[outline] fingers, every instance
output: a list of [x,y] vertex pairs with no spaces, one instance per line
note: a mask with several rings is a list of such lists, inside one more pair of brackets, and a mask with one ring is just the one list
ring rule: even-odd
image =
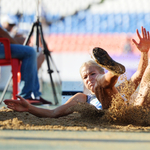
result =
[[142,25],[141,29],[143,38],[146,36],[145,34],[145,30]]
[[15,109],[15,106],[16,100],[12,100],[7,99],[3,101],[5,102],[4,103],[8,106],[7,107],[11,109]]
[[143,26],[141,27],[142,33],[143,38],[150,39],[150,35],[148,30],[147,32],[146,30]]
[[141,30],[143,38],[144,38],[144,31],[143,26],[141,26]]
[[16,100],[8,99],[4,100],[4,102],[5,104],[10,106],[11,104],[11,106],[14,105],[14,106],[17,105],[23,105],[24,104],[29,105],[29,104],[25,99],[18,95],[15,96],[21,100]]
[[147,38],[147,33],[145,27],[144,29],[142,25],[142,32],[143,38]]
[[16,97],[20,99],[20,101],[27,101],[19,95],[16,95]]
[[132,38],[132,42],[138,47],[138,43],[133,39]]
[[137,37],[138,35],[139,39],[141,39],[141,35],[139,33],[138,29],[136,29]]
[[16,95],[17,98],[21,99],[22,97],[20,95]]
[[148,37],[146,29],[144,27],[144,36],[147,40]]
[[147,32],[147,36],[149,40],[150,39],[150,35],[148,30]]
[[7,104],[15,102],[15,100],[7,99],[3,101],[5,102],[3,103]]
[[15,100],[11,101],[6,101],[8,100],[4,101],[4,102],[7,106],[8,108],[13,109],[16,107],[14,106],[18,104],[14,102],[16,101]]
[[7,105],[7,108],[11,109],[16,110],[15,106]]
[[141,29],[143,38],[147,38],[147,35],[146,30],[142,25]]

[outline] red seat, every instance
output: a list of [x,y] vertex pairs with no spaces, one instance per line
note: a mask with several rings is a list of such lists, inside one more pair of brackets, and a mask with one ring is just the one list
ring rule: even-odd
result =
[[3,43],[4,47],[5,55],[5,59],[0,59],[0,66],[4,66],[11,65],[12,76],[13,82],[13,92],[12,97],[13,95],[12,99],[17,99],[16,96],[17,93],[18,95],[18,83],[20,82],[20,78],[21,74],[20,73],[20,69],[21,63],[19,59],[17,59],[11,58],[10,42],[9,39],[5,38],[0,38],[0,43]]

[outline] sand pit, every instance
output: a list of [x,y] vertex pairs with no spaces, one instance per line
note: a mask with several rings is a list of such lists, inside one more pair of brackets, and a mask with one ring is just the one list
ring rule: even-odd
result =
[[[97,110],[94,106],[80,103],[76,106],[69,109],[74,109],[74,113],[67,116],[62,117],[58,118],[40,118],[28,113],[29,112],[16,112],[12,110],[5,107],[0,108],[0,129],[2,130],[6,129],[17,130],[64,130],[79,131],[77,130],[84,131],[125,131],[146,132],[150,132],[150,109],[141,107],[137,107],[133,106],[131,101],[134,101],[134,95],[132,98],[127,95],[130,95],[131,90],[128,90],[128,88],[122,88],[119,92],[126,95],[127,100],[126,104],[120,98],[120,96],[115,96],[115,98],[113,99],[111,107],[107,110]],[[129,85],[125,86],[123,87],[129,87]],[[127,103],[131,103],[129,106]]]
[[[123,131],[150,132],[150,113],[148,109],[144,109],[139,107],[121,107],[121,109],[110,109],[104,112],[96,109],[93,107],[87,107],[87,106],[83,104],[79,104],[74,113],[67,116],[62,117],[58,118],[39,118],[30,114],[27,112],[15,112],[12,110],[8,109],[4,107],[0,110],[0,129],[2,130],[6,129],[17,130],[57,130],[86,131]],[[119,105],[118,108],[120,107]]]

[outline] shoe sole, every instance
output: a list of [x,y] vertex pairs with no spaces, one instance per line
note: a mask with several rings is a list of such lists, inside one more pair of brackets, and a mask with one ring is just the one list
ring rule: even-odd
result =
[[52,102],[46,100],[41,97],[40,97],[39,101],[44,104],[52,105]]
[[28,100],[26,98],[26,102],[27,101],[31,104],[34,105],[42,105],[44,103],[40,102],[37,102],[33,100]]
[[123,74],[125,71],[125,67],[121,64],[113,60],[106,51],[101,48],[97,47],[93,49],[93,55],[95,59],[95,62],[99,64],[100,66],[112,72],[113,74],[118,75]]

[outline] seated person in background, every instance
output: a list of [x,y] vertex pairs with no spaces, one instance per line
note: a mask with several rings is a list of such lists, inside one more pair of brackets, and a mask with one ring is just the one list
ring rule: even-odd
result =
[[[54,118],[64,116],[70,114],[74,112],[74,110],[69,108],[77,105],[79,103],[78,102],[87,104],[88,105],[93,105],[98,109],[107,109],[111,106],[112,98],[116,96],[116,94],[119,95],[123,102],[125,100],[124,99],[115,86],[119,76],[125,72],[125,67],[122,65],[116,62],[112,59],[111,58],[106,51],[100,48],[97,47],[93,49],[93,58],[94,56],[96,62],[92,61],[85,62],[81,67],[80,70],[81,77],[85,86],[91,93],[90,95],[87,95],[83,93],[78,93],[76,94],[68,100],[65,104],[60,106],[55,109],[51,110],[48,109],[38,108],[29,104],[25,99],[20,96],[17,97],[21,100],[6,100],[4,101],[8,108],[12,109],[16,111],[24,112],[28,112],[36,116],[41,117],[45,117]],[[146,29],[142,27],[142,36],[144,37],[141,37],[137,29],[137,34],[141,42],[137,43],[133,38],[133,41],[141,53],[141,57],[139,65],[137,71],[133,75],[129,81],[130,85],[128,88],[131,90],[130,94],[132,95],[135,91],[141,80],[142,79],[141,85],[138,96],[137,97],[134,103],[134,105],[147,106],[147,99],[148,91],[150,87],[149,85],[150,83],[149,78],[146,77],[150,75],[150,65],[148,65],[148,52],[150,48],[150,43],[149,45],[150,39],[149,32],[146,32]],[[103,67],[109,71],[105,73],[104,74],[104,69],[101,67]],[[147,89],[142,88],[144,84],[147,88]],[[145,95],[141,96],[141,93]]]
[[13,15],[14,16],[10,15],[3,15],[1,18],[1,24],[2,28],[8,32],[12,38],[14,38],[19,44],[23,44],[25,39],[24,35],[20,33],[19,34],[17,30],[18,26],[17,28],[18,22],[18,21],[17,17]]
[[[39,90],[39,84],[37,72],[37,59],[35,50],[31,47],[18,44],[18,42],[14,39],[5,31],[1,28],[0,29],[0,38],[4,38],[4,37],[9,39],[11,44],[10,46],[11,48],[11,52],[12,58],[16,58],[20,60],[22,62],[21,69],[21,76],[20,87],[20,91],[19,95],[24,98],[31,104],[52,104],[51,102],[47,101],[40,97],[41,95],[40,91]],[[4,47],[1,43],[0,45],[0,58],[5,58],[4,49]],[[34,97],[31,96],[33,93]]]
[[[14,40],[15,38],[15,42],[16,40],[18,44],[22,44],[23,45],[26,38],[25,37],[25,36],[17,31],[18,29],[17,24],[18,26],[18,21],[17,17],[13,15],[14,16],[10,15],[3,15],[1,19],[1,24],[3,29],[7,31]],[[44,61],[45,60],[45,56],[43,54],[41,50],[40,52],[36,53],[38,54],[37,59],[37,63],[38,71]],[[28,45],[33,47],[33,44],[30,44]]]

